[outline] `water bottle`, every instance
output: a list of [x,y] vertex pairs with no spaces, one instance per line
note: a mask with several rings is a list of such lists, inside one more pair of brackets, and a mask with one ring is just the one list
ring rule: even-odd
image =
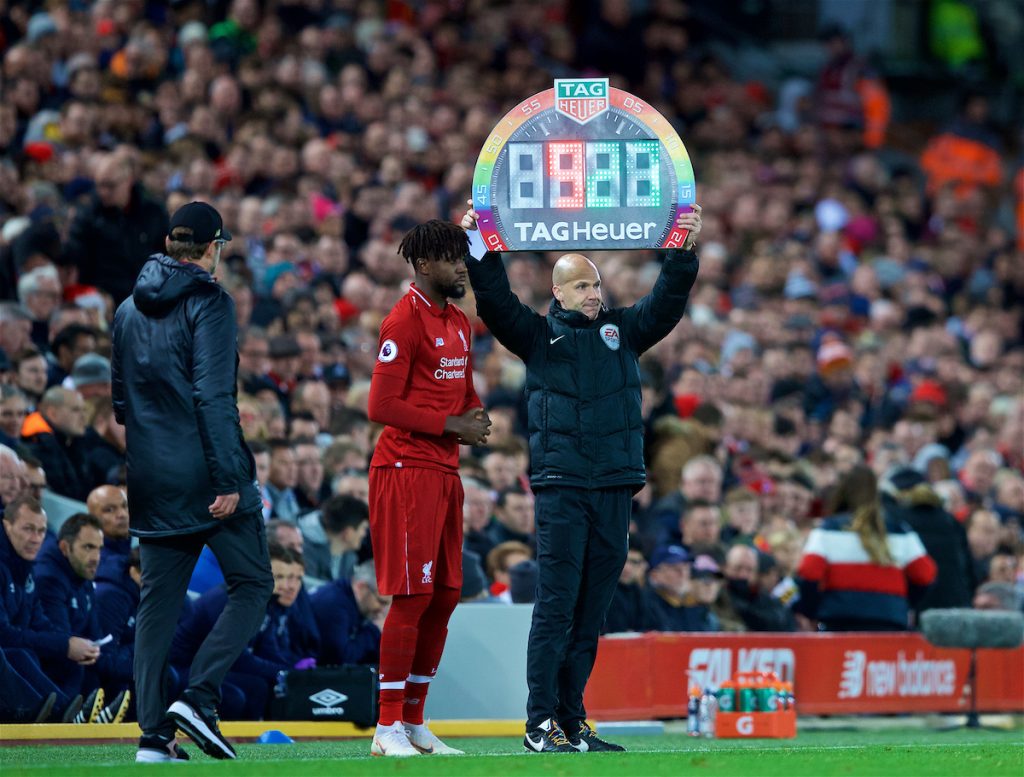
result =
[[706,738],[715,738],[715,731],[717,708],[717,698],[710,688],[705,688],[700,698],[698,724],[699,736]]
[[690,686],[687,709],[687,735],[694,737],[700,736],[701,695],[699,687],[695,685]]

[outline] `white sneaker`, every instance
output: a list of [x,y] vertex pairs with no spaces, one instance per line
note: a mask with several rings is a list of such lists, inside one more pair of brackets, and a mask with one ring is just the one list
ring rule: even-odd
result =
[[405,729],[400,720],[390,726],[377,725],[371,749],[371,755],[376,756],[401,757],[419,756],[421,752],[411,744]]
[[448,746],[429,730],[427,724],[404,724],[408,740],[416,750],[423,754],[448,755],[462,755],[464,751]]

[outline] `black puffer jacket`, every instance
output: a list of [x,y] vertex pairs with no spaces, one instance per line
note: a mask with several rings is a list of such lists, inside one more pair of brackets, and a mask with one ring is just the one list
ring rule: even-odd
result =
[[254,463],[242,435],[236,402],[237,332],[234,303],[229,295],[201,267],[156,254],[141,271],[132,296],[117,309],[113,332],[113,396],[116,418],[126,426],[128,491],[132,535],[161,536],[202,530],[217,525],[208,508],[218,494],[240,493],[236,516],[261,510]]
[[669,252],[652,291],[632,307],[605,310],[592,322],[582,312],[564,310],[556,300],[545,318],[520,302],[511,291],[500,255],[488,254],[480,261],[466,259],[479,314],[497,340],[522,359],[527,367],[526,387],[532,487],[561,486],[592,488],[632,486],[638,489],[645,483],[639,356],[670,332],[681,318],[699,266],[695,252]]

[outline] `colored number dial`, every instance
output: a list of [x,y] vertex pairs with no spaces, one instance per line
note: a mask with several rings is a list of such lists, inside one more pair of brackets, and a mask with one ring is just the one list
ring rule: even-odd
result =
[[555,109],[555,89],[543,92],[518,105],[496,126],[480,155],[474,175],[473,197],[483,237],[492,250],[526,250],[666,248],[681,246],[686,231],[675,228],[675,218],[695,200],[692,168],[681,140],[665,119],[646,103],[623,91],[610,88],[607,108],[582,123]]

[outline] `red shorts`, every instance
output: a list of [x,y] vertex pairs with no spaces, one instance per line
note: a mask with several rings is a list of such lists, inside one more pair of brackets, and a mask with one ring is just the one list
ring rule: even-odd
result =
[[462,582],[463,503],[464,493],[458,474],[423,468],[371,467],[369,477],[370,530],[379,592],[384,595],[433,593],[435,584],[461,590]]

